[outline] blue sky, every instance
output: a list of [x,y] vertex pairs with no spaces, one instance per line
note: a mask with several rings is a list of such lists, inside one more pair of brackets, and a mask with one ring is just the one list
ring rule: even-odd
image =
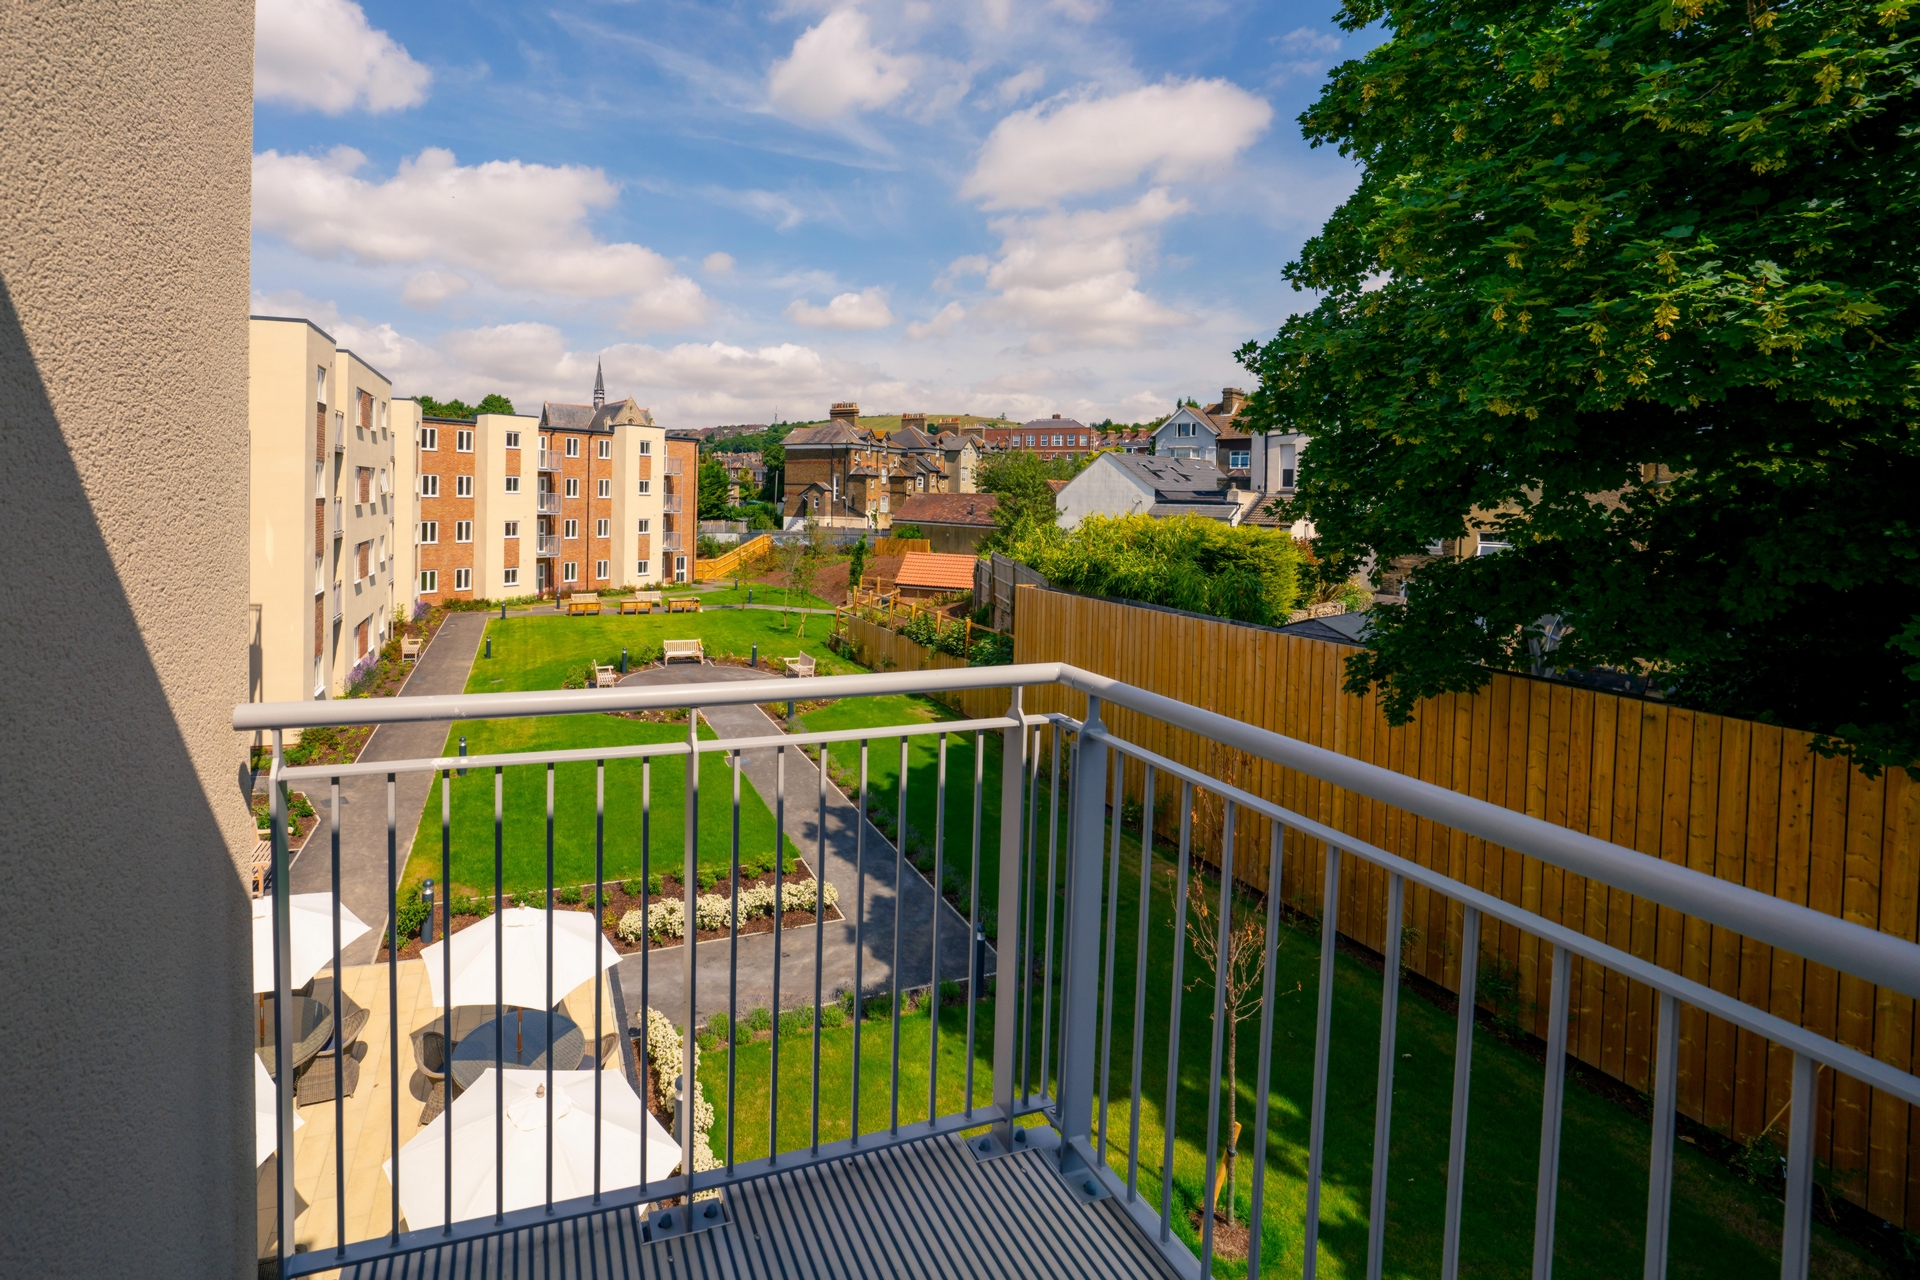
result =
[[253,285],[256,312],[310,316],[394,379],[397,393],[467,397],[502,390],[527,412],[544,399],[585,399],[596,358],[604,358],[610,395],[635,395],[667,426],[822,418],[830,401],[857,398],[866,412],[930,411],[1139,420],[1245,380],[1230,353],[1304,304],[1279,270],[1354,184],[1353,167],[1329,149],[1309,150],[1295,122],[1332,64],[1362,52],[1377,37],[1341,32],[1326,0],[1254,4],[1059,0],[865,0],[861,3],[394,3],[382,0],[258,0]]

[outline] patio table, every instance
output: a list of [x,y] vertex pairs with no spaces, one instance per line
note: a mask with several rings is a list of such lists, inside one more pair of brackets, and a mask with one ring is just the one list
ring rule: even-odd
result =
[[[292,1053],[294,1070],[299,1071],[327,1042],[333,1033],[332,1006],[311,997],[293,996],[291,1000],[293,1049]],[[275,997],[269,996],[259,1002],[256,1019],[256,1051],[269,1073],[277,1078],[273,1004]]]
[[[549,1061],[548,1015],[544,1010],[508,1010],[498,1021],[503,1024],[502,1065],[507,1068],[544,1069]],[[495,1019],[489,1019],[457,1042],[450,1063],[452,1078],[461,1090],[469,1088],[485,1070],[495,1066]],[[552,1035],[552,1062],[556,1071],[578,1070],[585,1047],[584,1034],[572,1019],[555,1012],[551,1015]]]

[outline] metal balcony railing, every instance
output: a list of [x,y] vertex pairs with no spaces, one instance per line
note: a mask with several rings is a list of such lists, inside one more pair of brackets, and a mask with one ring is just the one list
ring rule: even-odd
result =
[[[1304,1188],[1303,1256],[1316,1258],[1327,1127],[1336,931],[1341,912],[1383,909],[1384,938],[1401,938],[1409,888],[1452,903],[1460,974],[1441,1275],[1458,1274],[1481,930],[1517,929],[1541,942],[1552,975],[1539,1153],[1533,1275],[1552,1268],[1573,957],[1656,991],[1646,1275],[1666,1274],[1681,1010],[1685,1005],[1763,1038],[1793,1055],[1785,1166],[1783,1276],[1805,1277],[1811,1237],[1816,1073],[1822,1066],[1920,1105],[1920,1078],[1449,876],[1384,850],[1121,737],[1107,726],[1112,708],[1909,996],[1920,996],[1920,946],[1545,821],[1060,663],[816,678],[805,682],[809,700],[1007,688],[1005,714],[834,731],[289,767],[281,751],[283,730],[311,726],[749,707],[793,698],[791,680],[241,705],[232,713],[236,730],[272,732],[272,912],[276,1011],[292,1006],[293,946],[287,870],[286,788],[322,798],[334,853],[332,970],[342,970],[338,826],[342,783],[377,788],[383,777],[391,814],[399,774],[438,774],[442,885],[453,882],[454,772],[483,774],[466,800],[472,828],[495,827],[469,855],[494,858],[491,920],[475,926],[503,946],[498,798],[509,770],[544,776],[549,834],[555,770],[593,770],[598,796],[638,788],[642,805],[669,803],[651,788],[649,761],[681,761],[682,831],[694,832],[704,786],[732,786],[732,866],[737,877],[741,770],[750,766],[781,830],[791,813],[817,811],[816,875],[828,869],[830,787],[799,749],[858,743],[858,811],[885,814],[902,830],[908,815],[909,745],[918,738],[938,757],[929,882],[875,828],[851,816],[852,883],[838,883],[841,926],[832,931],[836,948],[850,932],[857,1017],[851,1018],[851,1095],[822,1096],[822,1011],[835,1002],[823,983],[826,893],[814,893],[809,925],[787,923],[775,912],[773,947],[760,952],[780,1010],[783,965],[804,970],[788,978],[811,998],[799,1002],[801,1030],[772,1038],[770,1079],[781,1080],[782,1040],[811,1059],[811,1091],[794,1087],[749,1136],[735,1121],[740,933],[701,948],[728,947],[726,965],[696,964],[695,947],[641,953],[676,969],[678,1050],[671,1063],[653,1063],[643,1047],[636,1067],[642,1096],[667,1079],[696,1080],[696,1044],[710,1014],[725,1009],[726,1096],[710,1100],[725,1118],[724,1150],[700,1151],[697,1106],[678,1106],[666,1154],[594,1143],[591,1191],[556,1197],[550,1136],[545,1193],[522,1165],[510,1181],[492,1122],[443,1129],[431,1153],[388,1150],[389,1169],[423,1159],[428,1207],[452,1204],[458,1168],[468,1216],[398,1227],[398,1181],[393,1192],[395,1229],[348,1240],[344,1174],[330,1213],[339,1243],[295,1253],[295,1159],[283,1155],[277,1173],[279,1274],[302,1276],[444,1245],[468,1245],[547,1223],[629,1208],[653,1210],[638,1224],[639,1239],[685,1234],[694,1197],[852,1156],[970,1130],[967,1146],[981,1160],[1039,1149],[1080,1204],[1107,1199],[1183,1277],[1208,1275],[1213,1261],[1211,1197],[1201,1203],[1197,1253],[1183,1239],[1186,1200],[1175,1201],[1175,1126],[1214,1187],[1227,1147],[1222,1111],[1224,986],[1200,974],[1212,1011],[1207,1062],[1182,1061],[1182,1035],[1167,1035],[1164,1052],[1142,1037],[1167,1004],[1169,1025],[1179,1029],[1187,947],[1170,946],[1171,978],[1149,1000],[1149,937],[1187,938],[1196,919],[1218,921],[1216,948],[1228,954],[1235,910],[1237,850],[1258,850],[1243,880],[1282,885],[1283,856],[1311,858],[1323,888]],[[1401,965],[1386,963],[1381,978],[1368,1270],[1379,1275],[1391,1176],[1394,1047]],[[1261,982],[1251,1150],[1269,1150],[1278,944],[1283,923],[1279,891],[1249,912],[1266,918],[1249,972]],[[931,1022],[924,1059],[902,1068],[900,1018],[906,993],[945,986],[965,1004],[964,1030]],[[1177,820],[1178,839],[1142,830],[1137,907],[1122,913],[1123,814],[1167,811]],[[683,923],[698,919],[699,842],[690,834],[654,866],[679,877]],[[1248,1275],[1261,1273],[1263,1225],[1271,1212],[1266,1159],[1252,1161]],[[470,1107],[501,1107],[508,1069],[499,1033],[484,1044],[492,1072],[469,1087]],[[370,1032],[400,1045],[398,966],[389,960]],[[900,956],[903,917],[930,918],[931,942],[916,972],[867,958]],[[1024,691],[1061,687],[1085,699],[1085,716],[1027,714]],[[596,1114],[619,1099],[630,1124],[637,1100],[614,1073],[568,1105]],[[273,1091],[278,1151],[289,1152],[295,1129],[292,1073],[282,1071]],[[621,967],[626,1006],[654,1028],[650,969]],[[900,753],[896,794],[870,792],[870,743]],[[468,969],[492,994],[490,1027],[508,1026],[502,971],[491,962]],[[337,1172],[353,1164],[337,1095],[327,1165]],[[1204,1080],[1204,1122],[1179,1120],[1174,1090]],[[1354,870],[1378,869],[1384,901],[1346,900]],[[949,1074],[942,1090],[941,1036],[962,1036],[965,1082]],[[555,994],[554,943],[528,960],[528,984],[544,971],[548,1006]],[[782,1106],[808,1113],[810,1140],[781,1143]],[[398,1110],[388,1105],[362,1139],[398,1145]],[[290,1062],[297,1036],[292,1018],[274,1020],[273,1056]],[[812,928],[812,960],[784,951],[779,930]],[[610,877],[594,880],[585,932],[599,924]],[[596,1045],[611,1013],[594,978],[592,1039]],[[891,1020],[891,1032],[861,1057],[861,1025]],[[1172,1118],[1143,1150],[1142,1107]],[[1141,1069],[1152,1051],[1167,1096],[1148,1096]],[[1193,819],[1199,790],[1212,806],[1209,850]],[[455,993],[452,947],[440,947],[439,991]],[[739,1159],[735,1147],[764,1131],[769,1155]],[[562,914],[549,893],[537,895],[550,939]],[[388,1052],[387,1097],[400,1098],[400,1054]],[[400,905],[391,861],[384,909],[390,923]],[[512,1113],[518,1128],[540,1124],[537,1107],[522,1103]],[[997,786],[998,822],[983,826],[983,800]],[[949,774],[951,746],[967,749],[971,768]],[[892,878],[874,913],[868,877]],[[454,1044],[450,1006],[430,1028]],[[651,920],[653,890],[642,874],[640,917]],[[989,738],[998,741],[998,778],[985,771]],[[850,1136],[822,1140],[822,1113]],[[975,1087],[976,1046],[992,1071]],[[885,1083],[862,1092],[862,1067]],[[614,824],[607,824],[605,855],[613,855]],[[386,936],[391,955],[400,951],[398,932]]]
[[675,552],[683,550],[683,535],[676,531],[668,530],[661,535],[661,546],[664,551]]
[[678,494],[665,494],[662,499],[662,511],[671,514],[682,512],[682,497]]
[[670,456],[666,459],[664,475],[675,476],[684,474],[684,464],[681,458],[674,456]]
[[334,497],[331,501],[330,508],[331,512],[330,531],[335,538],[342,537],[344,532],[344,500],[340,497]]
[[540,471],[557,471],[561,469],[561,455],[556,451],[542,448],[538,450],[537,466]]
[[536,496],[536,509],[539,514],[548,515],[557,515],[560,511],[560,496],[557,492],[549,491],[541,491]]
[[346,447],[347,429],[344,414],[336,413],[332,416],[331,439],[332,451],[337,453],[344,452]]
[[537,534],[536,539],[536,556],[543,558],[557,557],[560,553],[560,536],[552,534]]

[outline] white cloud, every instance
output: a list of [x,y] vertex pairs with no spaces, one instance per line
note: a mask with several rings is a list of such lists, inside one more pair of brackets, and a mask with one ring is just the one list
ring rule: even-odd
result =
[[659,254],[639,244],[601,241],[587,224],[590,212],[612,205],[619,190],[600,169],[497,161],[462,167],[450,151],[432,147],[401,163],[392,178],[374,182],[357,175],[367,162],[362,153],[341,146],[323,157],[263,152],[253,158],[253,224],[256,232],[274,235],[314,258],[346,258],[360,263],[453,268],[481,276],[504,289],[560,299],[622,299],[620,322],[634,331],[679,328],[700,322],[708,308],[701,289]]
[[1224,80],[1195,80],[1154,85],[1112,96],[1042,104],[1007,116],[993,129],[960,193],[990,208],[1042,207],[1068,197],[1129,185],[1145,175],[1165,184],[1220,173],[1270,125],[1273,108],[1263,99]]
[[956,324],[965,317],[966,312],[959,302],[949,302],[927,321],[910,323],[906,328],[907,337],[917,341],[929,337],[945,337],[952,331]]
[[1330,56],[1340,50],[1342,42],[1338,36],[1321,32],[1309,27],[1299,27],[1278,38],[1282,49],[1297,56],[1319,55]]
[[797,39],[788,57],[773,64],[768,75],[768,93],[773,105],[789,114],[811,120],[828,120],[856,108],[884,107],[908,91],[919,59],[891,54],[873,43],[867,16],[855,7],[835,10]]
[[403,287],[401,298],[407,305],[420,309],[429,309],[449,297],[468,291],[471,286],[465,278],[451,272],[423,271],[410,276]]
[[796,298],[784,312],[788,319],[804,326],[845,330],[863,330],[884,328],[896,322],[889,308],[885,291],[877,286],[858,292],[848,292],[837,295],[824,307],[816,307]]
[[282,102],[338,115],[359,106],[374,113],[414,106],[425,100],[432,73],[382,30],[372,29],[361,6],[351,0],[256,0],[255,95],[258,100]]
[[981,310],[995,318],[1011,321],[1028,330],[1027,350],[1042,354],[1062,346],[1139,346],[1147,330],[1181,323],[1190,317],[1151,298],[1138,288],[1140,267],[1155,251],[1158,226],[1192,209],[1186,201],[1173,198],[1163,188],[1153,188],[1132,204],[1115,209],[1001,218],[992,225],[1004,236],[1000,253],[985,281],[998,295]]
[[985,275],[991,264],[990,259],[985,255],[967,255],[953,260],[933,281],[935,289],[950,290],[961,278],[974,275]]
[[1046,79],[1045,69],[1037,65],[1028,67],[1002,81],[995,90],[996,99],[1002,105],[1009,105],[1026,97],[1043,86]]
[[729,254],[722,252],[713,252],[703,259],[702,267],[708,274],[717,277],[726,277],[731,275],[736,265],[735,259]]

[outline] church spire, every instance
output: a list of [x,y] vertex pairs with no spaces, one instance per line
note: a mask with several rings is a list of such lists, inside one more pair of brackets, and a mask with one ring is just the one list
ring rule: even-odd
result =
[[597,358],[596,363],[596,375],[593,396],[593,405],[597,408],[604,406],[605,400],[604,378],[602,372],[601,363]]

